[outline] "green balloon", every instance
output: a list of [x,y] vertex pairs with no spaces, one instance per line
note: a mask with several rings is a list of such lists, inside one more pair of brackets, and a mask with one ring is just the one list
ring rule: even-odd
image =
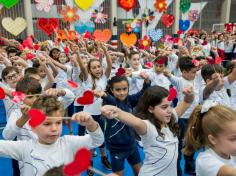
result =
[[180,10],[184,13],[185,13],[190,9],[191,5],[191,1],[189,0],[180,0]]

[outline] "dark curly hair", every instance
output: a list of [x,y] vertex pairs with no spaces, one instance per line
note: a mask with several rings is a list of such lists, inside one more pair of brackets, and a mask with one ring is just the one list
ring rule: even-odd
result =
[[58,101],[56,96],[54,96],[42,95],[38,97],[37,100],[33,103],[32,108],[38,109],[42,111],[43,111],[46,116],[50,116],[53,112],[57,111],[61,111],[61,113],[63,116],[65,112],[63,104],[59,101]]
[[[158,86],[153,86],[147,89],[146,89],[139,102],[137,109],[136,115],[142,119],[147,120],[149,120],[156,128],[159,135],[164,138],[164,134],[161,131],[161,122],[157,119],[155,118],[153,114],[148,111],[150,110],[148,110],[150,106],[153,107],[160,104],[164,98],[168,97],[169,93],[165,88]],[[179,132],[179,127],[174,116],[172,115],[170,122],[169,121],[168,126],[172,132],[174,136],[178,136]]]

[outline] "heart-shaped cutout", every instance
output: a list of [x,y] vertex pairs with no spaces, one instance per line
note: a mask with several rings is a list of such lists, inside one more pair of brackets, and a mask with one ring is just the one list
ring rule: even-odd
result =
[[92,0],[74,0],[74,1],[78,7],[85,11],[91,7],[93,5],[94,1]]
[[104,29],[106,30],[101,31],[103,30],[95,30],[93,36],[96,38],[94,39],[102,42],[106,42],[105,43],[109,41],[110,40],[112,36],[112,32],[108,29]]
[[78,150],[75,155],[74,159],[75,160],[70,163],[64,166],[64,167],[63,171],[66,176],[73,176],[81,174],[83,171],[87,170],[90,165],[91,159],[91,153],[88,149],[84,148],[82,148]]
[[131,46],[136,44],[137,40],[137,37],[134,33],[130,34],[130,35],[126,33],[122,33],[120,36],[120,39],[122,43],[128,47],[132,47]]
[[123,76],[125,73],[126,72],[124,68],[119,68],[115,74],[117,76]]
[[179,29],[183,31],[183,32],[187,31],[187,30],[190,26],[190,20],[179,20]]
[[57,19],[53,18],[48,19],[44,18],[39,18],[41,19],[38,19],[37,23],[38,27],[48,35],[49,35],[49,36],[53,34],[54,30],[58,28],[59,23]]
[[151,62],[146,62],[144,66],[149,69],[151,69],[153,67],[153,63]]
[[12,18],[8,17],[9,18],[3,18],[2,20],[2,24],[3,28],[13,35],[16,36],[23,32],[27,26],[27,23],[25,19],[20,17],[19,17],[14,20]]
[[175,88],[173,87],[169,89],[169,92],[168,101],[173,101],[176,97],[177,96],[177,92]]
[[30,124],[31,128],[34,128],[41,124],[46,118],[46,117],[43,112],[37,109],[31,108],[28,112],[29,118],[30,116],[29,122],[29,126]]
[[77,22],[74,24],[76,32],[79,32],[77,33],[82,34],[86,32],[87,31],[91,33],[93,32],[95,28],[95,24],[91,21],[88,21],[84,23],[85,22],[78,21],[80,22]]
[[215,63],[215,59],[214,61],[212,58],[207,58],[208,63],[212,65],[216,64]]
[[78,88],[78,84],[71,80],[67,80],[67,84],[71,87],[74,88]]
[[20,1],[18,0],[0,0],[0,5],[1,3],[4,7],[9,8],[13,7],[15,5]]
[[82,97],[77,98],[77,100],[76,100],[78,104],[84,105],[88,105],[93,103],[94,101],[94,95],[92,91],[88,90],[84,92]]
[[156,42],[160,40],[162,38],[163,34],[163,30],[161,29],[156,29],[158,30],[152,29],[151,28],[148,32],[148,36],[152,39],[152,41]]
[[5,92],[3,88],[1,86],[0,89],[0,99],[4,99],[5,97]]
[[194,59],[193,58],[192,62],[194,65],[194,66],[198,67],[200,63],[199,62],[198,60]]
[[121,8],[125,9],[127,12],[131,9],[135,7],[136,5],[136,0],[118,0],[118,2]]
[[221,57],[217,57],[215,60],[216,65],[217,64],[221,64],[223,60]]
[[27,37],[23,42],[22,44],[25,49],[27,47],[29,49],[33,49],[33,41],[31,37]]
[[175,20],[175,19],[174,15],[170,14],[171,15],[165,14],[163,14],[161,18],[162,23],[168,28],[173,25],[173,24]]
[[24,93],[17,91],[13,91],[12,94],[13,98],[12,101],[16,103],[22,102],[26,96]]

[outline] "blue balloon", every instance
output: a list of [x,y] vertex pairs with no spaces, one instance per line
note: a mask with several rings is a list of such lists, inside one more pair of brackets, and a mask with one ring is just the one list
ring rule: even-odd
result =
[[75,25],[74,23],[75,29],[79,34],[82,34],[86,32],[87,31],[91,33],[93,32],[95,28],[95,24],[91,21],[88,21],[84,23],[85,22],[78,21],[80,22],[76,22]]
[[190,20],[179,20],[179,30],[180,28],[183,32],[187,31],[187,30],[190,26]]

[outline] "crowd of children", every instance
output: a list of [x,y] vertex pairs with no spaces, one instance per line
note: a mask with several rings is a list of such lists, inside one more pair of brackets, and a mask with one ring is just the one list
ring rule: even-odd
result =
[[[202,176],[236,176],[236,66],[236,35],[229,33],[215,33],[207,34],[204,30],[199,33],[190,32],[181,39],[175,36],[166,36],[148,51],[142,49],[136,46],[118,48],[80,35],[76,41],[61,40],[38,42],[33,43],[35,47],[24,46],[21,40],[8,39],[3,37],[0,38],[0,86],[4,93],[3,99],[7,123],[2,132],[3,140],[0,140],[0,157],[11,157],[14,176],[36,175],[35,176],[63,175],[63,167],[72,161],[78,149],[85,147],[91,151],[92,155],[96,155],[95,148],[99,147],[102,165],[116,175],[120,176],[124,175],[125,161],[127,160],[135,176],[180,176],[184,174]],[[29,112],[32,108],[40,110],[45,114],[46,118],[43,122],[34,127],[29,125]],[[78,100],[88,92],[92,93],[92,100],[89,104]],[[64,121],[70,130],[70,134],[61,136]],[[140,156],[138,144],[142,147],[145,155],[143,162]],[[78,132],[73,131],[71,121],[78,123]],[[23,97],[21,101],[16,100],[16,93],[22,93]],[[183,155],[185,162],[184,170],[182,171],[180,162]],[[94,170],[88,169],[86,173],[90,176],[94,175]],[[96,168],[92,160],[90,165]]]

